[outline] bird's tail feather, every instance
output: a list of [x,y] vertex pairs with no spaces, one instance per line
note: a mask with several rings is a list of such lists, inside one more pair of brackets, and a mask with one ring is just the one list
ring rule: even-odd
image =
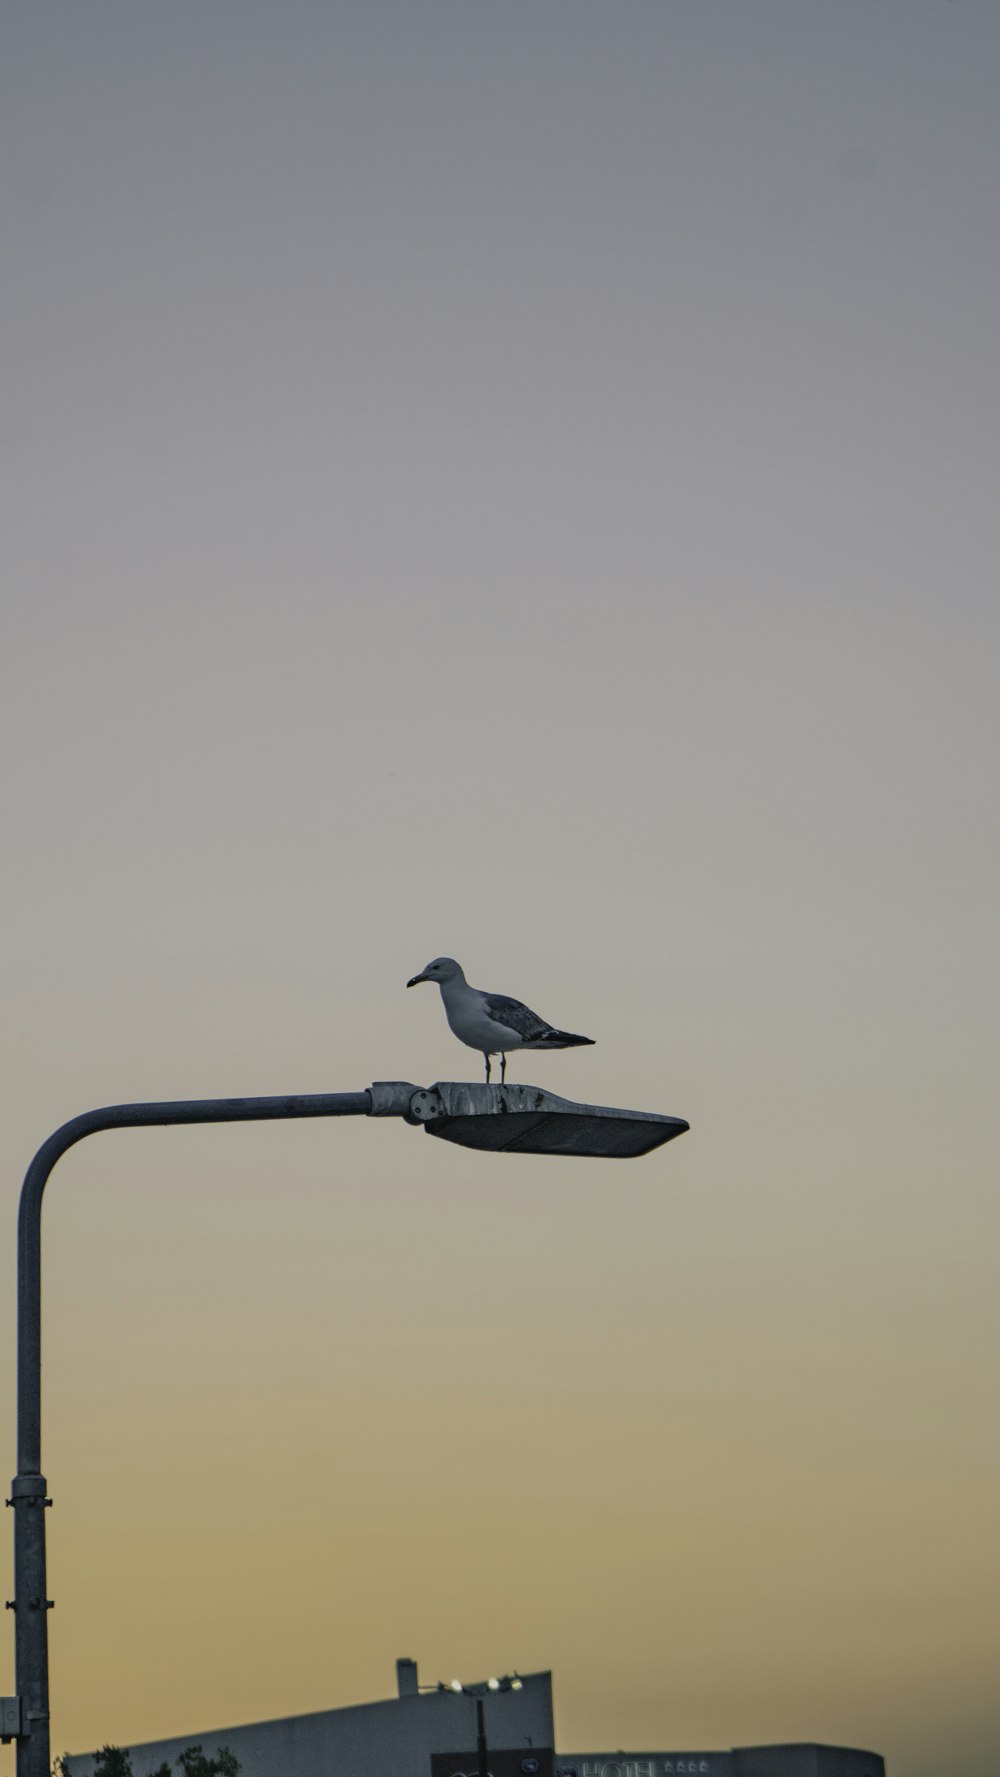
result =
[[593,1045],[596,1040],[563,1031],[551,1029],[530,1043],[523,1044],[522,1047],[536,1049],[564,1049],[576,1046]]

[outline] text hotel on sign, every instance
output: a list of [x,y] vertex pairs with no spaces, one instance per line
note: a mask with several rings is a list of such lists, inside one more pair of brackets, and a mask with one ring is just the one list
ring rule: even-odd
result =
[[701,1755],[679,1755],[662,1759],[644,1758],[625,1758],[603,1761],[584,1760],[577,1766],[558,1766],[558,1777],[704,1777],[721,1768],[722,1761]]

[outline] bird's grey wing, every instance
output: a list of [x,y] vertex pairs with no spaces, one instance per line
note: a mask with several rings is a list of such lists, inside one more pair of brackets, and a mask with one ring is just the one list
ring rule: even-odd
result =
[[530,1042],[538,1039],[552,1028],[528,1007],[515,999],[500,995],[486,994],[485,998],[489,1015],[499,1023],[516,1032],[523,1042]]

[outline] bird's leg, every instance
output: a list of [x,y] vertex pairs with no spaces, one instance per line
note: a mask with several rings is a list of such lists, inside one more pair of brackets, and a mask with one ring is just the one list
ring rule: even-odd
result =
[[501,1052],[501,1084],[505,1084],[506,1060],[506,1053]]
[[487,1084],[490,1084],[491,1072],[491,1062],[489,1052],[484,1052],[485,1068],[485,1079]]

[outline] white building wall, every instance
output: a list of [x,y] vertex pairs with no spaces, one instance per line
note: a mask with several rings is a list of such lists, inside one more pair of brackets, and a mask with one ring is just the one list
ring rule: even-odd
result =
[[[430,1754],[476,1747],[474,1702],[470,1696],[433,1691],[368,1704],[223,1729],[212,1729],[130,1747],[134,1777],[146,1777],[164,1762],[173,1765],[184,1748],[198,1742],[210,1758],[226,1745],[241,1763],[241,1777],[431,1777]],[[524,1676],[522,1690],[488,1695],[485,1700],[486,1745],[508,1749],[553,1748],[551,1673]],[[70,1755],[71,1777],[93,1777],[95,1754]],[[109,1720],[108,1739],[114,1744],[114,1723]]]

